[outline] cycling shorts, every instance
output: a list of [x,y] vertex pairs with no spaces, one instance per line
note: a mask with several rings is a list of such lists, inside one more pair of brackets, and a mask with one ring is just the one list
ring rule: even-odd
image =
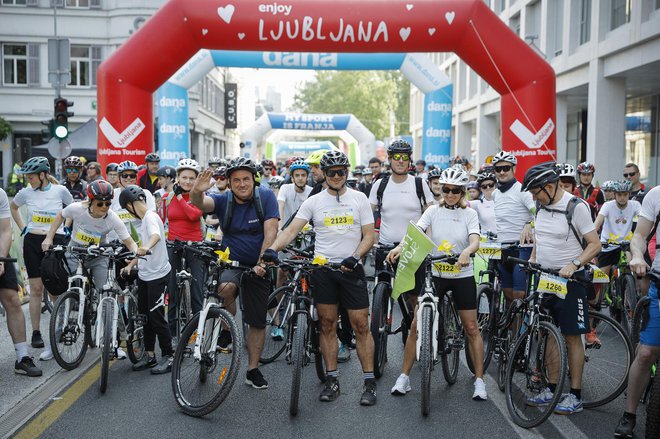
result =
[[369,299],[363,265],[359,265],[351,272],[345,272],[329,271],[321,269],[314,270],[311,275],[311,285],[315,302],[319,304],[339,304],[344,308],[348,310],[368,309],[369,305]]
[[448,291],[452,291],[452,296],[457,310],[476,310],[477,306],[477,296],[476,283],[474,277],[472,276],[461,278],[442,278],[433,276],[433,281],[436,292],[440,297]]
[[587,299],[587,287],[577,282],[569,282],[567,284],[567,296],[563,299],[549,294],[544,296],[543,301],[543,305],[549,312],[562,334],[567,335],[580,335],[589,332],[588,304]]
[[259,329],[265,328],[266,324],[267,304],[270,291],[270,281],[268,275],[264,278],[251,274],[245,274],[245,270],[233,269],[226,269],[221,273],[220,284],[227,283],[234,283],[237,287],[237,291],[240,291],[241,308],[243,315],[243,320],[250,326]]
[[500,277],[501,288],[512,288],[516,291],[525,291],[527,282],[526,272],[517,264],[512,264],[506,260],[508,256],[516,257],[525,260],[529,260],[532,251],[532,247],[521,247],[516,250],[502,250],[502,260],[498,266],[498,270]]
[[651,282],[648,292],[648,297],[650,298],[649,307],[649,316],[648,323],[644,329],[640,333],[640,343],[646,345],[651,346],[660,347],[660,306],[658,296],[658,289],[655,282]]
[[18,289],[18,285],[17,276],[14,263],[6,262],[4,264],[4,274],[0,278],[0,289],[7,289],[15,291],[19,290]]

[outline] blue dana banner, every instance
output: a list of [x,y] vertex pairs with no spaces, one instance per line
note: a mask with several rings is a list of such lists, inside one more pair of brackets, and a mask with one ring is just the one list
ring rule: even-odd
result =
[[344,115],[322,114],[280,113],[268,113],[272,129],[318,130],[346,130],[352,115],[348,114]]
[[430,92],[425,95],[424,106],[424,114],[422,146],[422,157],[428,165],[432,164],[441,168],[445,168],[449,166],[451,149],[452,115],[452,108],[453,86],[449,85],[442,88]]
[[167,165],[176,167],[180,159],[190,157],[190,149],[188,125],[188,98],[186,89],[166,81],[157,91],[158,121],[158,151],[161,161],[161,166]]
[[292,52],[254,52],[213,50],[211,54],[216,66],[256,68],[270,68],[330,70],[399,70],[407,54],[387,53],[365,55],[357,53],[314,53]]

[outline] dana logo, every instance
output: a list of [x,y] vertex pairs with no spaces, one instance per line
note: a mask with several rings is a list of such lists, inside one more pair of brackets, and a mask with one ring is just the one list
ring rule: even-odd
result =
[[162,97],[158,102],[158,105],[162,108],[174,108],[178,112],[182,111],[182,109],[186,107],[186,100],[182,99]]
[[428,138],[437,138],[441,139],[441,142],[448,142],[451,136],[451,130],[445,129],[436,129],[429,127],[425,132],[425,136]]
[[449,103],[440,103],[432,101],[428,103],[427,107],[427,111],[432,112],[440,112],[444,114],[442,115],[446,115],[452,111],[452,105]]
[[186,127],[183,125],[171,125],[163,123],[159,128],[159,132],[162,134],[173,134],[177,138],[182,138],[186,131]]
[[428,163],[447,163],[451,160],[449,155],[436,155],[429,153],[428,153],[424,156],[424,160]]
[[159,151],[159,153],[161,160],[173,160],[178,162],[179,160],[187,158],[187,154],[185,152],[179,151]]
[[265,65],[270,66],[301,67],[337,67],[337,53],[306,53],[284,52],[264,52],[262,58]]

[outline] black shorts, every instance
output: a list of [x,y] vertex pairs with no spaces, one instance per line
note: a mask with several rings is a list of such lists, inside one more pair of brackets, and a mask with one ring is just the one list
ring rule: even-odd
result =
[[613,265],[619,263],[619,258],[621,253],[619,249],[615,249],[607,252],[601,251],[598,256],[598,267],[604,267]]
[[550,313],[563,335],[579,335],[587,333],[589,325],[587,294],[587,287],[580,283],[568,281],[567,288],[568,293],[564,299],[551,295],[544,296],[543,305]]
[[18,284],[16,272],[14,263],[6,262],[4,264],[4,274],[0,278],[0,289],[7,289],[15,291],[19,290],[18,289]]
[[317,304],[329,304],[334,305],[339,304],[344,308],[348,310],[355,310],[369,308],[369,299],[363,265],[359,265],[351,272],[345,272],[329,271],[321,269],[314,270],[311,275],[311,285],[314,299]]
[[267,305],[270,288],[270,280],[267,276],[263,278],[253,274],[245,274],[245,270],[229,269],[224,269],[220,277],[220,284],[225,283],[232,283],[236,285],[240,293],[241,307],[243,315],[243,321],[253,328],[263,329],[266,325]]
[[[41,245],[47,235],[28,233],[24,236],[23,245],[23,256],[27,273],[29,279],[40,278],[41,274],[40,266],[45,253],[42,250]],[[66,245],[70,240],[63,235],[56,234],[53,240],[53,245]]]
[[452,291],[452,296],[457,310],[477,310],[477,296],[476,283],[473,276],[461,278],[442,278],[434,276],[433,279],[434,287],[438,296],[442,296],[448,291]]

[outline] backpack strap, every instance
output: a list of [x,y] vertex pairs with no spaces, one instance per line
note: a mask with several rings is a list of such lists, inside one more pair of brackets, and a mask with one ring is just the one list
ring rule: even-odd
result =
[[565,215],[569,228],[582,248],[586,248],[586,242],[580,236],[577,230],[574,226],[572,222],[574,212],[576,207],[579,203],[583,203],[588,208],[590,207],[585,201],[580,198],[576,196],[572,196],[568,203],[566,210],[552,209],[548,208],[537,201],[536,204],[536,211],[537,215],[541,209],[554,213],[561,213]]
[[389,182],[389,176],[384,176],[384,177],[380,179],[380,182],[379,187],[376,194],[377,200],[377,208],[379,212],[381,211],[382,207],[382,200],[384,192],[388,182]]
[[423,212],[427,202],[424,192],[423,187],[423,179],[420,177],[415,176],[415,184],[416,188],[417,196],[420,202],[420,208],[422,212]]
[[230,189],[227,193],[227,197],[225,209],[221,224],[221,227],[223,234],[227,234],[229,230],[228,229],[231,222],[232,216],[233,218],[234,204],[233,194]]
[[[658,227],[660,223],[660,212],[659,212],[655,220],[652,228],[650,233],[647,235],[646,239],[647,245],[656,234]],[[656,238],[656,249],[660,248],[660,244],[658,243]]]
[[265,221],[265,216],[260,196],[260,187],[255,187],[254,192],[253,200],[257,216],[261,225],[263,225]]

